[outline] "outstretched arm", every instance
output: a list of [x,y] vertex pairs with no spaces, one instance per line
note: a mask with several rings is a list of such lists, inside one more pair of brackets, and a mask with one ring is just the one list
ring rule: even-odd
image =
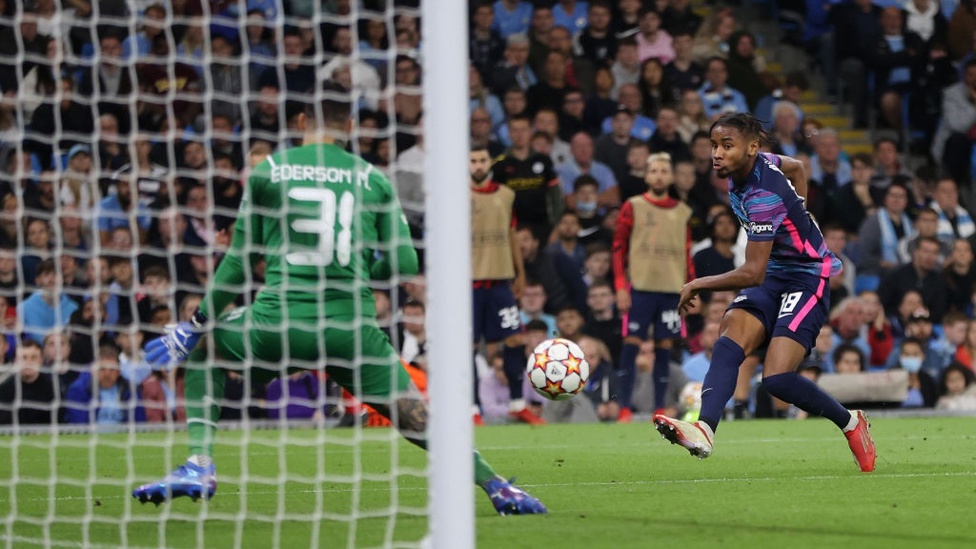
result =
[[777,155],[780,161],[780,166],[781,170],[791,182],[797,193],[806,204],[807,198],[807,175],[803,163],[797,159],[787,156]]
[[765,278],[766,270],[773,244],[773,240],[763,241],[750,240],[747,245],[745,253],[746,257],[743,265],[731,271],[718,275],[698,278],[686,284],[681,290],[680,294],[679,309],[683,311],[688,310],[699,293],[703,291],[736,291],[746,288],[760,285]]

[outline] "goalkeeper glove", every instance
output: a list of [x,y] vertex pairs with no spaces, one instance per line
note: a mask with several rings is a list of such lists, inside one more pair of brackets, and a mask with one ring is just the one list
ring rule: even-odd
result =
[[182,363],[197,344],[204,334],[207,318],[198,310],[189,321],[180,322],[170,331],[164,335],[145,344],[146,358],[147,362],[154,368],[171,367]]

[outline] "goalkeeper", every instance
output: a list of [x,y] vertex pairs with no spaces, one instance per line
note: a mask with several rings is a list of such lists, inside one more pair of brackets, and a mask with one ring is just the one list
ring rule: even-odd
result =
[[[185,463],[159,481],[138,487],[132,495],[142,502],[160,503],[180,496],[211,498],[216,490],[216,471],[213,459],[213,444],[226,375],[224,369],[246,369],[253,383],[264,383],[285,373],[285,365],[316,369],[324,363],[328,376],[388,417],[409,442],[426,449],[427,405],[399,361],[395,351],[375,321],[375,307],[368,281],[417,273],[418,263],[404,216],[391,183],[368,163],[342,149],[351,125],[349,94],[339,84],[326,82],[323,100],[308,107],[297,123],[304,134],[304,145],[274,154],[256,166],[248,179],[230,249],[215,272],[204,300],[190,322],[181,322],[172,332],[146,344],[147,359],[154,367],[172,367],[187,359],[185,384],[190,456]],[[546,513],[546,508],[538,500],[503,479],[475,452],[475,482],[486,491],[500,514]],[[245,289],[254,258],[266,258],[266,282],[251,305],[220,315]]]

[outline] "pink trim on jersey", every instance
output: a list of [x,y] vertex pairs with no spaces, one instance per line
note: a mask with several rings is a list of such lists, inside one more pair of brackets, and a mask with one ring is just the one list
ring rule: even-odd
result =
[[786,227],[790,235],[794,245],[798,252],[803,253],[805,249],[804,243],[800,237],[798,230],[789,218],[790,217],[784,217],[783,223]]
[[789,330],[795,333],[801,323],[820,299],[821,299],[825,285],[826,279],[821,277],[816,294],[810,297],[789,325]]

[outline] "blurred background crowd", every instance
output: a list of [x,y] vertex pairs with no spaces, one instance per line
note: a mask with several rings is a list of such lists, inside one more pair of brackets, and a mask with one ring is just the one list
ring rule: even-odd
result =
[[[649,153],[669,152],[674,162],[673,196],[690,206],[695,272],[700,276],[731,270],[743,260],[744,237],[728,205],[727,184],[712,172],[708,128],[723,113],[750,111],[767,123],[766,150],[802,159],[810,176],[808,206],[846,270],[831,280],[831,318],[802,370],[852,401],[885,407],[976,409],[973,386],[976,351],[973,182],[976,125],[976,3],[972,0],[764,0],[753,2],[672,0],[470,1],[468,78],[471,142],[485,145],[497,159],[492,179],[515,190],[518,239],[528,279],[519,301],[529,347],[555,333],[577,340],[604,375],[595,376],[580,403],[548,420],[616,420],[614,372],[619,357],[621,324],[614,300],[611,242],[620,203],[645,191],[644,164]],[[342,81],[356,96],[355,129],[349,147],[385,172],[396,187],[421,254],[426,194],[438,192],[425,184],[421,80],[424,62],[417,0],[174,0],[163,4],[137,0],[0,0],[0,309],[5,337],[0,338],[0,423],[117,423],[182,419],[180,372],[154,372],[144,363],[142,343],[193,313],[229,239],[248,168],[276,150],[302,144],[296,122],[318,81]],[[257,389],[231,373],[224,417],[351,417],[366,412],[345,398],[320,409],[282,396],[313,400],[333,389],[315,373],[302,373]],[[424,276],[392,289],[376,289],[378,315],[417,381],[425,372]],[[685,318],[686,336],[673,354],[670,404],[680,408],[705,372],[724,308],[734,296],[714,292],[698,314]],[[498,357],[479,357],[484,419],[507,417],[506,384]],[[770,400],[755,379],[746,375],[739,385],[749,404],[729,414],[786,417],[798,413]],[[648,378],[654,342],[647,342],[637,358],[642,378],[633,397],[638,411],[651,411]]]

